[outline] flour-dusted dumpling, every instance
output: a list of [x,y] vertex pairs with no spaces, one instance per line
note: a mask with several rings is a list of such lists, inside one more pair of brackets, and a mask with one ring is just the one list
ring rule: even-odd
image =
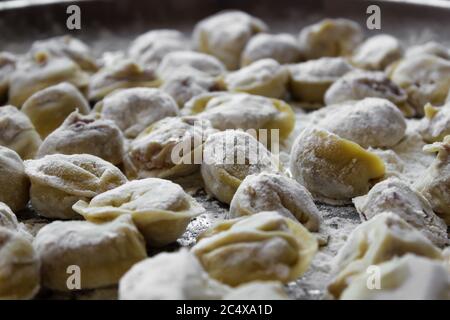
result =
[[210,276],[228,285],[235,286],[257,280],[265,281],[269,280],[280,281],[284,283],[295,280],[307,270],[312,259],[317,250],[317,241],[313,235],[300,224],[282,216],[276,212],[271,211],[245,217],[224,221],[219,223],[202,234],[197,244],[192,248],[192,252],[198,257],[201,263]]
[[353,197],[365,194],[375,180],[383,178],[385,171],[385,167],[381,158],[375,154],[366,150],[356,143],[342,138],[326,130],[312,127],[305,129],[298,137],[293,146],[291,154],[290,169],[293,177],[310,191],[315,198],[332,204],[336,203],[348,202]]
[[276,61],[272,59],[263,59],[252,63],[236,71],[232,72],[225,76],[225,85],[229,91],[242,92],[269,97],[277,98],[281,98],[285,96],[286,92],[287,83],[289,75],[287,68],[281,65]]
[[368,194],[360,197],[354,198],[353,201],[362,221],[367,221],[380,214],[388,211],[396,214],[423,233],[426,237],[438,246],[443,247],[449,243],[447,232],[447,224],[434,213],[428,200],[404,182],[398,179],[393,177],[378,183],[370,190]]
[[302,58],[300,48],[295,37],[287,33],[275,34],[259,33],[251,38],[246,45],[241,57],[241,66],[245,66],[262,59],[271,58],[281,64],[286,64],[298,62]]
[[369,38],[366,40],[356,49],[352,58],[352,62],[357,66],[364,69],[373,70],[384,70],[389,65],[402,57],[403,53],[402,45],[398,39],[388,34],[380,34]]
[[142,64],[153,68],[157,67],[164,57],[166,55],[171,52],[189,50],[190,48],[189,40],[180,32],[176,30],[163,29],[149,31],[139,36],[132,42],[128,51],[130,57]]
[[81,69],[90,72],[95,72],[98,68],[90,48],[82,41],[69,35],[59,36],[43,40],[35,41],[32,45],[30,52],[32,55],[40,52],[46,52],[53,56],[62,57],[66,57],[72,60],[79,65]]
[[444,136],[450,135],[450,101],[440,107],[435,107],[430,104],[426,104],[424,108],[425,117],[421,121],[419,128],[419,131],[424,141],[430,143],[442,141],[446,137]]
[[17,153],[12,150],[2,146],[0,146],[0,201],[8,205],[15,213],[25,208],[29,199],[29,192],[30,182],[26,174],[23,162]]
[[354,278],[348,287],[341,295],[341,299],[346,300],[450,300],[450,273],[445,264],[440,261],[433,260],[411,254],[408,254],[400,258],[395,258],[379,265],[380,283],[380,288],[369,288],[367,284],[370,282],[370,274],[362,274]]
[[230,291],[229,293],[224,296],[223,300],[288,300],[289,298],[283,287],[282,283],[274,281],[255,281],[246,283],[239,286]]
[[390,212],[384,212],[356,227],[349,236],[345,244],[339,251],[332,264],[333,268],[333,274],[337,274],[328,287],[328,291],[336,298],[339,298],[348,285],[352,282],[353,278],[366,273],[368,267],[388,261],[395,257],[399,257],[409,253],[434,259],[442,259],[442,254],[439,248],[438,248],[420,232],[397,215]]
[[325,19],[316,23],[306,27],[301,30],[298,38],[302,54],[308,59],[315,59],[327,56],[346,56],[351,55],[354,49],[360,44],[363,39],[363,35],[361,27],[356,22],[346,19],[339,18],[341,19]]
[[17,152],[22,159],[28,159],[34,157],[42,141],[39,135],[28,117],[14,106],[9,105],[0,107],[0,145],[7,147]]
[[25,161],[25,171],[30,178],[31,182],[30,197],[33,208],[41,215],[49,218],[68,219],[74,219],[80,216],[72,210],[72,205],[79,200],[83,200],[88,201],[96,195],[124,184],[127,180],[118,168],[96,156],[85,154],[64,155],[58,154],[54,154],[35,160],[29,160]]
[[134,138],[146,128],[155,122],[164,118],[178,115],[178,108],[176,102],[166,93],[158,89],[152,88],[132,88],[119,91],[108,96],[100,102],[96,104],[95,111],[99,112],[102,118],[114,121],[127,138]]
[[9,80],[11,73],[16,69],[16,64],[18,60],[16,56],[10,53],[6,52],[0,52],[0,104],[2,104],[6,97],[8,92],[9,86]]
[[40,147],[36,156],[38,158],[51,154],[90,154],[101,158],[115,165],[121,164],[123,160],[124,146],[124,138],[122,132],[114,122],[110,120],[96,118],[94,115],[83,115],[76,111],[69,115],[59,128],[51,133],[43,142]]
[[257,33],[266,31],[269,29],[263,21],[244,12],[235,10],[230,10],[217,13],[198,22],[193,33],[193,40],[195,48],[199,51],[213,55],[223,62],[230,71],[238,68],[240,63],[241,54],[250,38]]
[[205,120],[201,120],[195,117],[169,117],[158,121],[143,131],[137,138],[130,142],[127,154],[127,173],[128,177],[134,177],[143,178],[152,177],[169,178],[182,176],[190,174],[198,170],[202,157],[202,150],[203,144],[209,135],[217,131],[211,127],[210,121]]
[[306,188],[299,184],[294,180],[282,175],[278,174],[262,172],[262,173],[247,176],[240,185],[233,198],[230,205],[230,216],[234,218],[236,217],[256,214],[263,211],[276,211],[284,216],[300,222],[304,226],[311,231],[318,231],[320,222],[320,213],[313,201],[311,195]]
[[342,138],[350,140],[357,143],[364,148],[372,147],[379,148],[391,147],[399,143],[401,139],[405,136],[406,126],[406,122],[402,113],[395,105],[386,99],[376,98],[364,98],[363,100],[355,101],[350,101],[337,105],[328,106],[322,110],[324,116],[316,125],[338,135]]
[[[274,99],[242,93],[212,93],[195,97],[188,102],[182,112],[182,114],[189,115],[197,115],[199,118],[211,121],[213,127],[219,130],[233,129],[254,130],[265,129],[269,131],[275,129],[279,129],[279,139],[282,140],[288,137],[295,125],[295,115],[290,106],[282,100]],[[268,132],[268,138],[272,132]]]
[[147,257],[144,239],[133,223],[130,217],[123,216],[107,223],[97,224],[86,221],[56,221],[45,226],[39,231],[34,240],[34,245],[42,263],[41,272],[43,286],[53,290],[62,291],[70,291],[72,283],[69,278],[72,273],[68,272],[69,268],[75,266],[79,268],[80,276],[80,289],[94,289],[117,284],[124,273],[136,263]]
[[193,198],[184,191],[181,186],[170,181],[157,178],[148,178],[140,180],[134,180],[112,190],[102,193],[95,197],[88,203],[82,200],[76,203],[73,207],[74,210],[82,215],[89,221],[98,222],[110,221],[121,215],[130,215],[138,229],[143,235],[149,246],[164,246],[177,240],[185,231],[191,219],[200,214],[204,213],[205,209]]
[[38,52],[30,58],[20,60],[10,77],[10,82],[8,95],[10,104],[20,108],[26,100],[36,92],[56,84],[63,82],[68,82],[72,84],[83,92],[87,88],[89,80],[89,75],[85,72],[74,62],[68,58],[64,57],[58,57],[52,56],[45,52]]
[[445,46],[439,43],[432,41],[430,41],[423,44],[413,46],[409,48],[406,52],[406,57],[408,57],[418,55],[428,54],[443,58],[449,60],[450,58],[450,53],[449,49]]
[[78,89],[71,84],[64,82],[44,89],[35,93],[29,98],[25,102],[21,110],[23,112],[29,117],[36,130],[43,139],[60,126],[69,114],[76,110],[83,114],[88,114],[90,111],[90,105]]
[[428,168],[416,182],[414,186],[430,203],[435,213],[443,219],[450,226],[450,135],[444,138],[443,142],[438,142],[424,147],[424,151],[432,153],[437,151],[437,156],[433,163]]
[[279,171],[279,165],[271,152],[262,144],[249,134],[241,131],[233,130],[227,130],[227,131],[216,133],[209,136],[205,143],[203,151],[203,161],[201,165],[201,173],[207,192],[222,202],[229,204],[239,186],[246,176],[263,172],[275,172]]
[[325,93],[332,84],[347,73],[353,70],[353,67],[343,58],[332,58],[327,57],[291,65],[289,66],[290,80],[289,84],[291,95],[297,100],[312,103],[323,103]]
[[405,90],[408,95],[408,101],[415,110],[418,115],[423,115],[423,108],[426,103],[430,103],[434,105],[441,105],[445,102],[450,86],[450,61],[444,59],[433,55],[421,54],[423,55],[415,55],[407,57],[394,66],[390,72],[390,77],[392,81]]
[[16,215],[14,213],[10,208],[9,206],[2,202],[0,202],[0,228],[5,228],[19,233],[29,240],[32,241],[33,237],[28,231],[26,227],[23,223],[19,222]]
[[160,80],[157,78],[155,70],[152,68],[146,67],[127,59],[122,59],[110,65],[106,65],[91,77],[88,90],[88,98],[92,101],[97,101],[102,99],[109,94],[116,90],[120,89],[140,87],[156,87],[160,85]]
[[195,255],[185,249],[181,249],[180,251],[172,253],[161,253],[155,256],[142,261],[133,266],[121,279],[119,285],[119,299],[124,300],[203,300],[220,299],[226,294],[231,291],[231,288],[211,278],[203,269]]
[[40,286],[40,260],[32,244],[22,233],[0,226],[0,300],[9,299],[31,299],[38,293]]

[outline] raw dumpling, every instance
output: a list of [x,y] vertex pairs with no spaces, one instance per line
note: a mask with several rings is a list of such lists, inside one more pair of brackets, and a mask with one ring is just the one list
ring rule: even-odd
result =
[[176,30],[163,29],[149,31],[139,36],[132,42],[128,51],[129,55],[132,59],[137,61],[141,64],[148,66],[155,69],[166,55],[171,52],[190,50],[190,45],[188,39],[180,32]]
[[90,154],[101,158],[115,165],[121,164],[123,160],[124,146],[124,138],[122,132],[113,121],[104,119],[98,119],[93,115],[82,115],[76,111],[69,115],[62,125],[45,139],[38,150],[37,159],[50,154]]
[[358,67],[369,70],[384,70],[389,65],[402,57],[403,53],[402,45],[398,39],[388,34],[381,34],[379,35],[373,36],[364,41],[356,50],[352,58],[352,62]]
[[430,104],[426,104],[424,108],[425,117],[421,121],[419,129],[421,135],[424,141],[430,143],[442,141],[446,137],[444,136],[450,135],[450,101],[441,107],[435,107]]
[[166,93],[158,89],[150,88],[131,88],[116,92],[106,97],[100,102],[96,104],[95,111],[100,113],[102,118],[114,121],[127,138],[134,138],[146,128],[155,122],[164,118],[178,115],[178,107],[175,101]]
[[394,213],[388,212],[384,212],[363,223],[354,229],[343,246],[339,251],[333,262],[333,272],[336,276],[328,287],[328,291],[336,298],[339,298],[344,290],[351,284],[353,279],[361,274],[365,274],[368,267],[385,262],[397,257],[410,253],[434,259],[442,259],[441,251],[436,247],[420,232]]
[[11,73],[16,69],[17,58],[13,54],[6,52],[0,52],[0,104],[2,104],[6,98],[8,92],[9,86],[9,80]]
[[362,221],[367,221],[380,214],[389,211],[399,216],[414,227],[420,231],[430,240],[439,247],[443,247],[449,243],[447,232],[447,226],[444,221],[437,216],[433,211],[429,202],[423,196],[413,189],[407,184],[397,178],[390,178],[378,183],[371,189],[367,195],[359,197],[353,199],[353,201]]
[[29,98],[26,101],[21,109],[30,119],[37,131],[43,139],[60,126],[69,114],[76,110],[77,110],[82,114],[88,114],[90,111],[90,107],[87,101],[77,88],[71,84],[65,82],[44,89],[35,93]]
[[74,210],[82,215],[88,220],[94,222],[101,222],[113,220],[118,216],[125,215],[130,215],[138,229],[143,235],[148,245],[153,246],[164,246],[177,240],[185,231],[191,219],[205,212],[204,208],[185,192],[179,185],[166,180],[155,178],[149,178],[145,179],[131,181],[119,187],[101,194],[95,197],[88,203],[82,200],[76,203],[73,207]]
[[292,96],[297,100],[310,103],[323,103],[325,93],[332,84],[347,73],[353,70],[352,66],[343,58],[330,58],[327,57],[313,60],[289,66],[290,78],[289,86]]
[[406,52],[406,57],[408,57],[418,55],[428,54],[443,58],[449,60],[450,58],[450,53],[448,49],[448,48],[441,44],[433,41],[430,41],[423,44],[418,45],[410,47]]
[[288,300],[289,298],[284,290],[283,286],[280,282],[270,281],[254,281],[239,286],[230,291],[222,300]]
[[32,244],[23,234],[0,226],[0,300],[9,299],[31,299],[38,293],[40,286],[40,260]]
[[29,159],[34,157],[42,141],[35,129],[29,118],[14,106],[4,106],[0,108],[0,145],[7,147],[15,151],[24,159]]
[[75,219],[80,216],[72,210],[72,205],[80,199],[88,201],[96,195],[124,184],[127,180],[118,168],[110,163],[92,155],[84,154],[66,155],[54,154],[35,160],[27,160],[25,163],[25,170],[31,181],[30,197],[33,208],[41,215],[49,218],[68,219]]
[[356,143],[342,138],[325,130],[317,128],[306,128],[298,137],[293,146],[291,154],[290,169],[294,178],[311,192],[315,198],[332,204],[348,202],[353,197],[366,194],[374,180],[383,178],[385,173],[385,165],[379,156],[364,149]]
[[102,99],[109,94],[116,90],[121,89],[139,87],[156,87],[160,85],[160,80],[157,79],[154,69],[142,66],[130,60],[122,59],[111,65],[105,66],[92,76],[89,84],[88,95],[89,100],[93,101],[97,101]]
[[285,33],[279,34],[275,34],[259,33],[252,37],[247,43],[241,57],[241,66],[245,66],[262,59],[270,58],[275,60],[280,64],[286,64],[298,62],[302,58],[299,46],[294,36]]
[[267,30],[268,28],[263,21],[244,12],[235,10],[230,10],[217,13],[198,22],[193,33],[193,39],[194,45],[199,51],[213,55],[223,62],[230,71],[239,68],[241,55],[247,43],[253,35]]
[[0,146],[0,201],[8,205],[15,213],[25,208],[29,199],[29,192],[30,182],[26,174],[23,162],[17,153],[10,149]]
[[234,129],[253,130],[266,129],[268,137],[272,134],[272,129],[278,129],[279,139],[283,140],[287,138],[295,126],[295,116],[290,106],[282,100],[272,99],[264,97],[242,93],[215,93],[209,94],[201,95],[190,100],[182,111],[182,114],[189,115],[196,115],[201,119],[209,120],[214,128],[219,130]]
[[313,201],[311,195],[306,188],[299,184],[294,180],[279,174],[262,172],[262,173],[247,176],[240,185],[231,201],[229,214],[233,218],[241,216],[252,215],[264,211],[275,211],[284,216],[299,222],[310,231],[318,231],[320,222],[320,213]]
[[295,280],[307,270],[311,261],[317,250],[317,242],[314,236],[300,224],[282,216],[276,212],[262,212],[255,215],[224,221],[219,223],[201,235],[198,243],[192,248],[192,252],[197,256],[205,269],[211,277],[229,285],[234,286],[257,280],[266,281],[271,280],[285,283]]
[[28,231],[26,227],[23,223],[19,222],[16,215],[14,213],[10,208],[9,206],[2,202],[0,202],[0,228],[4,228],[17,232],[21,234],[27,239],[31,241],[32,241],[33,237]]
[[425,258],[411,254],[408,254],[400,258],[395,258],[379,265],[380,279],[380,289],[372,289],[368,288],[368,274],[362,274],[354,278],[348,287],[341,295],[341,299],[346,300],[450,300],[450,272],[442,262]]
[[308,60],[328,56],[334,57],[337,56],[346,56],[351,55],[353,51],[363,40],[363,33],[361,28],[356,22],[346,19],[326,19],[306,27],[302,29],[299,35],[299,42],[302,53]]
[[127,156],[127,173],[128,177],[136,177],[141,178],[154,177],[167,178],[183,176],[197,171],[202,158],[202,146],[208,136],[216,131],[207,120],[200,120],[195,117],[169,117],[158,121],[146,129],[135,139],[129,145]]
[[357,143],[364,148],[372,147],[377,148],[383,148],[395,146],[405,136],[406,126],[406,122],[402,113],[395,105],[386,99],[376,98],[367,98],[357,101],[350,101],[337,105],[328,106],[320,111],[324,115],[317,125],[343,138]]
[[181,249],[180,251],[172,253],[161,253],[155,256],[142,261],[133,266],[121,279],[119,285],[119,299],[124,300],[203,300],[220,299],[232,289],[224,285],[213,279],[205,272],[197,259],[192,253],[185,249]]
[[255,62],[236,71],[229,73],[225,78],[225,83],[228,90],[234,92],[244,92],[252,94],[275,98],[280,98],[285,97],[288,78],[288,70],[273,59],[263,59]]
[[80,284],[80,289],[94,289],[117,284],[122,275],[136,263],[147,257],[145,243],[141,235],[129,217],[124,216],[105,224],[97,224],[86,221],[57,221],[44,226],[38,233],[34,241],[34,245],[42,263],[41,272],[43,286],[53,290],[62,291],[72,291],[71,275],[69,267],[75,266],[79,268]]
[[262,172],[275,172],[279,171],[279,166],[271,152],[262,144],[249,134],[241,131],[228,130],[226,131],[213,134],[209,136],[204,145],[203,160],[201,167],[201,173],[205,186],[206,191],[222,202],[229,204],[239,186],[246,176]]
[[16,70],[10,75],[9,98],[9,103],[20,108],[27,99],[35,93],[50,86],[63,82],[68,82],[72,84],[83,92],[87,88],[89,80],[88,74],[81,70],[79,66],[71,60],[65,57],[57,57],[51,56],[47,53],[43,52],[37,52],[32,58],[21,60],[17,65]]

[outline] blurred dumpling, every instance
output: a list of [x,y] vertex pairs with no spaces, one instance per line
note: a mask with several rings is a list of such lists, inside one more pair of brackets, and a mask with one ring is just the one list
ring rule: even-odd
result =
[[166,245],[175,241],[184,233],[191,219],[204,212],[204,208],[195,200],[184,191],[181,186],[170,181],[156,178],[149,178],[145,179],[131,181],[121,186],[98,195],[88,202],[84,200],[77,202],[73,207],[74,210],[84,216],[86,220],[98,223],[112,220],[121,215],[130,215],[133,221],[139,230],[143,235],[148,245],[156,247]]
[[253,35],[267,30],[268,28],[263,21],[244,12],[235,10],[230,10],[217,13],[198,22],[193,33],[193,40],[195,48],[199,51],[213,55],[223,62],[230,71],[238,68],[240,63],[241,54],[247,43]]
[[448,102],[441,107],[435,107],[430,104],[426,104],[424,108],[425,117],[421,121],[419,128],[419,131],[424,141],[430,143],[442,141],[446,137],[444,136],[450,135],[450,102]]
[[35,93],[29,98],[25,102],[21,110],[23,112],[29,117],[36,130],[43,139],[60,126],[69,114],[76,110],[77,110],[82,114],[88,114],[90,110],[89,104],[82,94],[71,83],[61,83],[50,87],[49,87]]
[[351,60],[358,67],[369,70],[384,70],[389,65],[402,57],[403,53],[402,45],[398,39],[388,34],[382,34],[373,36],[364,41],[355,51]]
[[49,218],[68,219],[75,219],[80,217],[77,213],[72,210],[72,205],[79,200],[83,200],[87,201],[99,194],[124,184],[127,180],[118,168],[110,163],[92,155],[84,154],[66,155],[58,154],[54,154],[35,160],[27,160],[25,163],[25,170],[31,181],[30,197],[32,207],[41,215]]
[[262,212],[258,214],[225,221],[219,223],[202,234],[197,244],[192,248],[192,252],[197,256],[205,269],[211,277],[229,285],[234,286],[257,280],[267,281],[272,280],[280,281],[284,283],[295,280],[307,270],[312,259],[317,250],[317,241],[311,233],[299,223],[284,217],[276,212]]
[[282,283],[274,281],[255,281],[246,283],[239,286],[230,291],[229,293],[224,296],[223,300],[288,300],[289,298],[283,287]]
[[406,57],[409,57],[419,55],[428,54],[443,58],[449,60],[450,58],[450,53],[449,49],[445,46],[439,43],[432,41],[430,41],[423,44],[412,46],[406,51]]
[[13,211],[11,210],[9,206],[2,202],[0,202],[0,228],[4,228],[17,232],[21,234],[27,239],[31,241],[32,241],[33,237],[28,231],[26,226],[22,223],[18,221],[17,217]]
[[320,213],[313,201],[311,195],[306,188],[299,184],[294,180],[279,174],[261,172],[261,173],[247,176],[240,185],[231,201],[229,215],[233,218],[241,216],[252,215],[264,211],[276,211],[284,216],[300,222],[304,226],[311,231],[318,231],[320,222]]
[[18,60],[16,56],[10,53],[6,52],[0,52],[0,103],[1,105],[4,101],[6,99],[9,87],[9,80],[11,73],[15,70],[17,61]]

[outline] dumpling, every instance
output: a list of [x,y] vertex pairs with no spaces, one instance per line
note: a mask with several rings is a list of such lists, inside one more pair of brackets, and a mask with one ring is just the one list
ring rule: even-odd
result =
[[249,134],[241,131],[228,130],[226,131],[213,134],[209,136],[205,143],[203,151],[203,160],[201,166],[201,173],[205,186],[206,191],[222,202],[229,204],[239,186],[246,176],[262,172],[279,172],[279,165],[273,155],[262,144]]
[[230,71],[239,68],[240,62],[241,54],[250,38],[255,34],[269,30],[263,21],[244,12],[235,10],[229,10],[220,12],[213,15],[202,20],[196,24],[193,34],[193,40],[195,48],[199,51],[213,55],[223,62]]
[[40,260],[32,244],[23,234],[0,226],[0,300],[9,299],[32,299],[38,292],[40,288]]
[[40,215],[50,218],[65,219],[75,219],[80,216],[72,210],[72,205],[80,199],[88,201],[96,195],[124,184],[127,180],[118,168],[110,163],[92,155],[84,154],[66,155],[54,154],[35,160],[29,160],[25,161],[25,170],[31,181],[30,197],[32,206]]
[[352,197],[366,194],[373,182],[384,177],[385,171],[384,163],[379,156],[364,149],[356,143],[342,138],[326,130],[312,127],[303,130],[294,143],[291,154],[290,169],[293,176],[297,181],[309,190],[316,199],[332,204],[349,202]]
[[384,212],[363,223],[355,228],[349,236],[345,244],[339,251],[332,263],[333,267],[332,273],[337,275],[328,286],[328,290],[335,298],[339,298],[344,290],[352,283],[353,279],[361,274],[365,274],[368,267],[372,265],[376,265],[404,255],[410,253],[434,259],[442,259],[441,251],[436,247],[420,232],[394,213]]
[[82,114],[87,114],[90,112],[90,108],[89,104],[82,94],[72,84],[64,82],[44,89],[35,93],[29,98],[26,101],[21,109],[30,119],[37,131],[43,139],[60,126],[69,114],[76,110],[77,110]]
[[154,68],[156,68],[162,60],[164,56],[171,52],[189,50],[190,48],[189,40],[180,32],[176,30],[163,29],[149,31],[137,37],[131,44],[128,51],[130,57],[134,60],[138,61],[138,63]]
[[450,273],[442,262],[425,258],[411,254],[408,254],[400,258],[395,258],[379,265],[380,281],[381,289],[371,289],[367,287],[368,279],[368,274],[362,274],[354,278],[348,287],[341,295],[341,299],[346,300],[450,300]]
[[285,283],[295,280],[307,270],[311,261],[317,250],[317,241],[313,235],[299,223],[284,217],[276,212],[262,212],[255,215],[224,221],[219,223],[202,234],[197,244],[192,248],[192,252],[196,255],[205,269],[211,277],[231,286],[237,286],[241,284],[257,280],[266,281],[271,280]]
[[230,291],[229,293],[224,296],[223,300],[288,300],[289,298],[286,293],[281,283],[273,281],[253,281],[239,286]]
[[439,43],[432,41],[430,41],[423,44],[413,46],[409,48],[406,52],[406,57],[411,57],[411,56],[427,54],[433,55],[441,58],[449,60],[450,58],[450,53],[449,49],[445,46]]
[[31,47],[30,52],[33,55],[39,52],[46,52],[53,56],[62,57],[66,57],[72,60],[79,65],[81,69],[90,72],[95,72],[98,68],[90,48],[80,40],[69,35],[65,35],[37,41],[34,42]]
[[147,257],[145,243],[141,235],[136,228],[129,217],[124,216],[107,223],[97,224],[86,221],[55,221],[43,227],[37,234],[33,244],[42,262],[41,271],[42,285],[50,289],[60,291],[72,291],[68,268],[72,266],[78,266],[80,274],[80,289],[94,289],[117,284],[120,278],[136,263]]
[[252,94],[275,98],[280,98],[285,97],[288,78],[289,74],[287,69],[276,61],[272,59],[263,59],[255,62],[236,71],[230,73],[225,76],[225,84],[228,90],[234,92],[244,92]]
[[0,104],[3,104],[7,96],[8,91],[9,87],[9,80],[11,73],[15,70],[18,59],[12,54],[7,52],[0,52]]
[[33,237],[28,231],[25,225],[22,223],[18,221],[17,217],[14,213],[10,208],[9,206],[2,202],[0,202],[0,228],[5,228],[19,233],[29,240],[32,241]]
[[15,151],[24,159],[29,159],[34,157],[42,141],[39,135],[28,117],[14,106],[6,106],[0,107],[0,145],[7,147]]
[[261,172],[261,173],[247,176],[240,185],[231,201],[229,215],[233,218],[256,214],[263,211],[275,211],[284,216],[300,222],[306,228],[310,231],[318,231],[321,217],[320,213],[313,201],[311,195],[306,188],[299,184],[294,180],[279,174]]
[[154,69],[142,66],[130,60],[122,59],[113,64],[105,66],[92,76],[89,83],[88,94],[88,99],[91,101],[97,101],[102,99],[109,94],[116,90],[120,89],[140,87],[156,87],[160,85],[160,81],[157,77]]
[[43,52],[39,52],[29,59],[24,59],[19,62],[10,77],[9,94],[9,103],[20,108],[27,99],[35,93],[50,86],[63,82],[69,82],[79,89],[83,93],[88,85],[89,79],[89,75],[85,72],[73,61],[65,57],[57,57],[51,56],[47,53]]
[[143,235],[148,245],[155,247],[166,245],[175,241],[185,232],[187,226],[192,218],[204,213],[205,209],[183,190],[181,186],[170,181],[157,178],[149,178],[145,179],[131,181],[121,186],[106,192],[100,194],[92,199],[89,203],[84,200],[77,202],[73,207],[74,210],[84,216],[86,220],[98,223],[112,220],[121,215],[130,215],[138,229]]
[[247,43],[241,55],[241,66],[245,66],[262,59],[272,58],[280,64],[286,64],[298,62],[302,58],[299,46],[294,36],[286,33],[276,34],[258,33],[251,38]]
[[106,97],[100,102],[96,104],[95,111],[99,113],[102,118],[114,121],[123,132],[126,138],[134,138],[146,128],[155,122],[166,117],[177,116],[179,112],[176,102],[166,93],[158,89],[152,88],[131,88],[116,92]]
[[423,115],[423,107],[426,103],[430,103],[434,105],[441,105],[445,102],[450,86],[450,61],[444,59],[436,56],[422,54],[424,55],[416,55],[408,57],[402,60],[390,70],[390,77],[392,81],[405,90],[408,95],[408,101],[415,109],[418,115]]
[[389,65],[402,57],[403,53],[402,45],[398,39],[388,34],[380,34],[369,38],[366,40],[356,49],[352,58],[352,63],[361,68],[369,70],[384,70]]
[[328,56],[346,56],[351,55],[353,51],[363,40],[363,33],[361,28],[356,22],[346,19],[339,18],[341,19],[325,19],[316,23],[303,28],[300,32],[298,39],[302,53],[308,60]]
[[155,256],[142,261],[134,265],[121,279],[119,285],[119,299],[124,300],[203,300],[220,299],[232,289],[225,285],[213,279],[205,272],[197,259],[192,253],[185,249],[181,249],[180,251],[171,253],[161,253]]
[[122,132],[114,122],[110,120],[96,118],[94,115],[82,115],[76,111],[69,115],[60,127],[54,131],[44,140],[39,149],[36,157],[40,158],[46,155],[53,154],[89,154],[94,155],[115,165],[121,164],[123,160],[124,146],[124,138]]
[[424,141],[430,143],[442,141],[446,137],[444,136],[450,135],[450,102],[448,102],[441,107],[435,107],[430,104],[426,104],[424,108],[425,117],[421,121],[419,128],[419,131]]
[[289,66],[290,79],[289,82],[290,91],[293,97],[297,100],[310,103],[323,103],[325,93],[332,84],[347,73],[353,70],[353,67],[343,58],[333,58],[325,57],[318,59],[292,65]]
[[134,140],[130,142],[127,153],[127,173],[128,177],[132,177],[145,178],[150,177],[169,178],[187,175],[198,170],[202,157],[202,146],[208,136],[216,131],[207,120],[200,120],[195,117],[169,117],[158,121],[146,129]]
[[25,208],[29,200],[29,191],[30,183],[29,179],[25,173],[24,163],[17,153],[10,149],[0,146],[0,201],[8,205],[15,213]]
[[443,142],[438,142],[424,147],[424,152],[437,152],[437,157],[431,165],[415,183],[414,188],[420,192],[430,203],[435,213],[443,219],[447,225],[450,225],[450,156],[449,152],[450,148],[450,135],[444,138]]
[[189,101],[181,113],[185,115],[197,115],[199,119],[209,120],[214,128],[219,130],[234,129],[253,130],[266,129],[269,137],[273,129],[278,129],[279,139],[283,140],[287,138],[294,128],[295,124],[295,115],[290,106],[285,101],[242,93],[213,93],[197,96]]
[[353,201],[362,221],[367,221],[380,214],[387,211],[391,212],[399,216],[414,227],[420,231],[437,246],[442,247],[449,244],[447,232],[447,226],[444,221],[437,216],[433,211],[429,202],[419,193],[413,189],[407,184],[397,178],[390,178],[378,183],[370,190],[368,194],[360,197],[354,198]]
[[364,98],[363,100],[355,101],[350,101],[337,105],[328,106],[321,111],[324,115],[317,125],[343,138],[357,143],[364,148],[372,147],[377,148],[384,148],[394,146],[400,142],[405,135],[407,125],[404,117],[401,111],[392,103],[386,99],[376,98]]

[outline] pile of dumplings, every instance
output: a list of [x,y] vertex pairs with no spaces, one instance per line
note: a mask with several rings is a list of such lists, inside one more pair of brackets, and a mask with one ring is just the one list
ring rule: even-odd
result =
[[[392,35],[380,34],[365,39],[362,27],[347,19],[325,19],[303,28],[298,35],[271,33],[265,21],[241,11],[223,11],[197,22],[190,37],[176,30],[152,30],[135,38],[124,52],[96,57],[88,45],[68,35],[36,41],[24,55],[0,51],[0,264],[0,299],[29,299],[44,297],[49,293],[61,294],[111,288],[118,299],[290,299],[285,286],[314,269],[313,261],[327,245],[328,233],[319,204],[354,206],[361,222],[349,235],[330,264],[330,278],[322,298],[333,299],[450,299],[450,262],[448,230],[450,223],[450,50],[434,41],[408,48]],[[435,154],[435,161],[414,182],[392,173],[383,153],[391,151],[413,133],[425,144],[423,152]],[[193,246],[172,250],[194,220],[208,212],[196,195],[206,193],[211,201],[218,201],[228,212],[198,236]],[[367,285],[370,267],[379,270],[379,288],[374,290]],[[249,133],[263,129],[277,131],[278,141]],[[42,228],[31,228],[27,221],[31,215],[45,221]],[[181,145],[183,160],[200,157],[202,161],[180,162],[173,160]],[[70,283],[71,270],[81,270],[79,282]],[[193,181],[197,190],[188,189],[181,181]],[[277,148],[288,156],[280,160]]]

